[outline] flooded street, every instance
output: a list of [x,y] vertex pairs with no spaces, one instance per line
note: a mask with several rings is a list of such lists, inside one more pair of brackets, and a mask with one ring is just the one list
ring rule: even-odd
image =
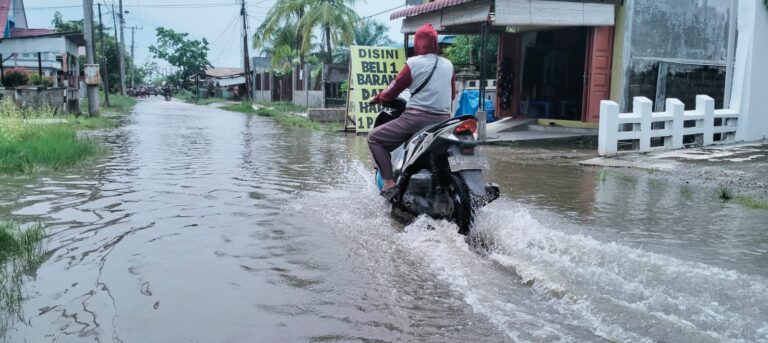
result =
[[5,337],[8,342],[304,342],[396,341],[537,342],[768,342],[768,212],[719,201],[713,190],[653,178],[653,174],[577,166],[579,153],[484,147],[493,168],[487,178],[502,185],[502,198],[480,212],[476,232],[488,247],[471,248],[451,223],[422,218],[406,227],[391,220],[372,180],[364,137],[316,132],[284,126],[273,120],[157,98],[140,102],[118,130],[96,134],[110,149],[96,164],[59,173],[0,177],[0,212],[24,222],[42,222],[46,227],[49,256],[25,286],[27,296],[19,316]]

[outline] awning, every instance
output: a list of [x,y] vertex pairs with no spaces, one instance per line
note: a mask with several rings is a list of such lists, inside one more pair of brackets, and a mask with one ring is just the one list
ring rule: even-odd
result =
[[[434,2],[412,7],[393,13],[391,19],[404,18],[401,29],[402,33],[414,33],[419,26],[428,23],[432,24],[439,33],[462,33],[479,32],[478,24],[488,22],[491,30],[503,30],[511,28],[524,29],[529,28],[577,26],[613,26],[615,19],[615,0],[610,0],[604,3],[593,0],[570,1],[564,0],[439,0]],[[495,8],[495,13],[491,16],[491,8]]]
[[238,76],[240,77],[229,78],[217,79],[214,81],[217,82],[221,87],[225,87],[235,85],[245,84],[246,79],[242,76]]
[[439,10],[445,8],[462,4],[472,0],[438,0],[433,2],[412,7],[397,11],[391,14],[390,19],[391,20],[404,17],[409,17]]

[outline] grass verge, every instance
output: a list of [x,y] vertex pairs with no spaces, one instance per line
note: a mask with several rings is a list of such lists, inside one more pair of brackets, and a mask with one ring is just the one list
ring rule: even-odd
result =
[[225,103],[231,101],[223,98],[214,97],[212,98],[204,98],[198,99],[193,93],[186,90],[183,90],[178,92],[175,96],[176,98],[186,102],[201,105],[207,105],[215,103]]
[[[137,102],[135,98],[118,94],[110,94],[110,105],[106,107],[104,100],[104,93],[100,91],[99,96],[100,112],[100,116],[94,118],[101,118],[101,116],[112,116],[126,114],[130,111]],[[81,102],[80,109],[84,115],[80,117],[87,117],[88,111],[88,101],[86,96]]]
[[[113,128],[119,123],[113,117],[105,116],[92,117],[82,116],[78,117],[57,115],[52,108],[18,108],[9,99],[0,103],[0,173],[27,173],[49,169],[59,169],[77,164],[95,155],[102,150],[99,145],[88,139],[78,137],[77,130],[85,130]],[[132,98],[117,96],[113,96],[113,105],[107,108],[114,113],[126,113],[137,102]]]
[[272,118],[277,121],[290,126],[328,132],[340,130],[342,123],[333,123],[315,122],[306,117],[294,115],[291,113],[306,112],[306,108],[289,103],[270,103],[266,104],[258,103],[259,108],[255,109],[248,103],[243,103],[228,105],[220,107],[225,110],[249,114],[254,114],[259,116]]
[[0,139],[0,172],[12,173],[17,172],[28,173],[43,169],[58,169],[79,163],[99,152],[100,148],[93,141],[77,138],[77,130],[72,124],[23,124],[13,130],[11,134],[5,135],[7,129],[0,123],[0,136],[6,136]]
[[24,228],[14,222],[0,221],[0,337],[4,336],[10,319],[19,311],[23,298],[22,288],[23,276],[32,273],[39,265],[44,255],[42,242],[45,235],[43,227],[39,224]]

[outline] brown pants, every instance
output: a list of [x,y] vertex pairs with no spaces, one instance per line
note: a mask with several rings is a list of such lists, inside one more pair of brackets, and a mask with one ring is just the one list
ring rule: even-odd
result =
[[394,179],[391,158],[391,152],[396,149],[414,134],[428,125],[449,119],[450,115],[436,115],[413,112],[406,110],[400,117],[374,129],[370,132],[367,139],[374,163],[380,171],[383,179]]

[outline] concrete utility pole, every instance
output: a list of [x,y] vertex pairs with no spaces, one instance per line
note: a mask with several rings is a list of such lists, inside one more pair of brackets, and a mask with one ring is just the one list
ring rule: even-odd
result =
[[[93,15],[92,0],[83,0],[84,18],[84,30],[86,45],[86,56],[87,64],[95,64],[93,33]],[[99,109],[98,86],[89,84],[87,86],[88,112],[90,116],[94,116],[98,115]]]
[[123,14],[123,1],[119,0],[119,8],[120,30],[119,58],[120,66],[121,94],[125,96],[125,90],[126,86],[125,79],[125,55],[124,26],[125,22]]
[[102,78],[104,83],[105,105],[108,106],[110,105],[109,98],[109,81],[107,64],[106,47],[106,42],[104,38],[104,28],[102,18],[101,3],[98,4],[99,21],[100,33],[101,46],[102,60]]
[[[120,49],[120,42],[118,38],[118,23],[116,17],[117,19],[117,12],[115,11],[114,4],[112,4],[112,5],[113,27],[115,36],[116,50],[117,51],[121,50]],[[123,96],[125,94],[124,89],[122,85],[120,85],[120,92]],[[122,61],[118,61],[119,63],[119,68],[122,68]]]
[[245,92],[246,93],[244,99],[249,101],[251,97],[250,88],[250,67],[249,58],[248,35],[248,23],[246,7],[245,0],[241,0],[241,13],[243,24],[243,43],[244,61]]
[[142,27],[131,26],[131,27],[127,28],[131,30],[131,87],[135,89],[135,82],[134,78],[135,74],[135,68],[134,47],[134,41],[135,31],[137,30],[141,30],[144,28]]

